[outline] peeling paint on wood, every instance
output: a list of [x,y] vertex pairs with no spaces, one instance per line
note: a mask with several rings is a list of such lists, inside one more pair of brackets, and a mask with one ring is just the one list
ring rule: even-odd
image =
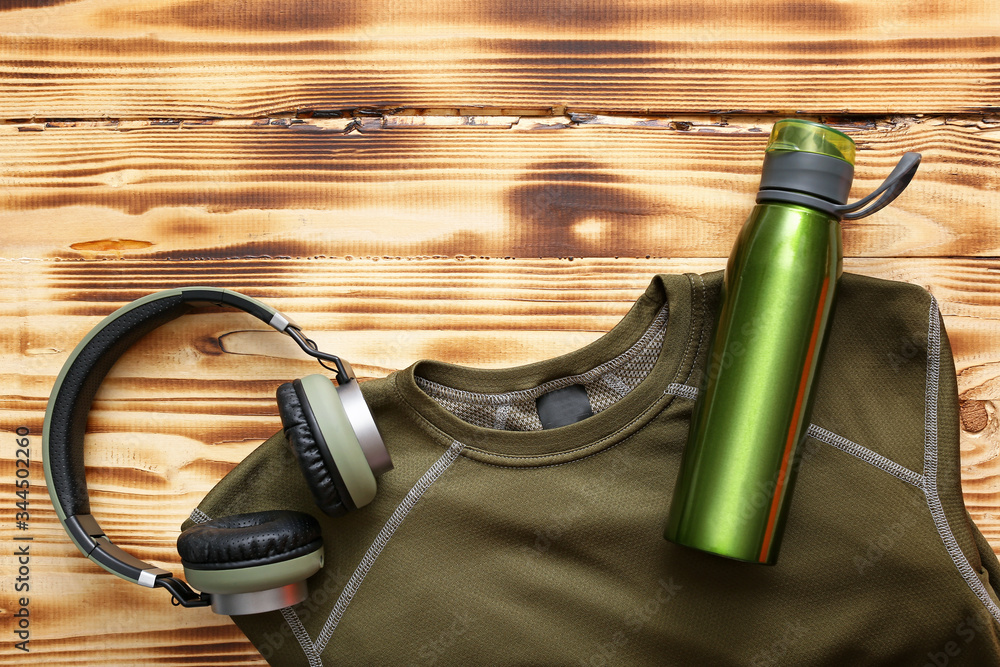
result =
[[[319,119],[285,126],[233,120],[179,127],[135,123],[62,127],[25,135],[0,125],[0,156],[4,177],[0,224],[9,231],[0,255],[62,258],[116,256],[181,259],[379,256],[604,257],[725,256],[752,204],[772,118],[696,117],[613,119],[605,115],[574,121],[566,117],[495,119],[482,123],[461,116],[439,119],[394,115],[344,134],[350,119]],[[853,199],[876,188],[905,150],[921,151],[925,157],[918,177],[902,197],[875,218],[843,226],[847,256],[1000,256],[1000,227],[992,223],[991,212],[1000,209],[1000,140],[991,116],[968,126],[951,125],[948,117],[821,118],[851,134],[860,147]],[[101,240],[121,238],[127,229],[128,238],[150,245],[102,246]]]

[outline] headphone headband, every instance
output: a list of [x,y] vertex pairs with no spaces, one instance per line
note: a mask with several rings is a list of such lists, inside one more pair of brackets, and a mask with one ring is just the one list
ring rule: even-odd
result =
[[90,512],[89,496],[86,486],[83,449],[87,420],[93,399],[102,381],[117,359],[136,341],[157,327],[184,314],[191,303],[207,303],[233,307],[248,313],[280,332],[290,335],[304,351],[320,360],[333,361],[336,365],[338,383],[344,384],[354,377],[351,367],[336,356],[318,351],[293,322],[276,310],[252,298],[227,289],[200,286],[166,290],[148,295],[117,310],[100,322],[73,350],[57,378],[49,399],[43,427],[43,446],[46,482],[53,505],[68,534],[83,554],[105,569],[123,578],[147,587],[161,586],[167,588],[182,605],[204,604],[184,583],[173,578],[171,573],[134,557],[112,544]]

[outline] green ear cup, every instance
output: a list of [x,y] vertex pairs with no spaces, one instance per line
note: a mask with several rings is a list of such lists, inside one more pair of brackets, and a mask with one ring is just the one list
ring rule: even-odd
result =
[[342,402],[331,380],[319,373],[304,377],[300,380],[308,405],[302,409],[311,409],[320,432],[316,440],[323,440],[319,445],[327,448],[341,476],[355,506],[359,508],[371,502],[376,493],[376,484],[375,477],[361,447]]
[[239,594],[267,590],[306,580],[322,567],[324,559],[324,551],[321,545],[316,550],[298,557],[276,563],[227,569],[210,569],[202,570],[184,565],[185,579],[190,585],[206,593],[219,594]]
[[217,613],[231,615],[258,614],[300,603],[308,594],[307,580],[323,566],[324,552],[319,522],[309,514],[287,510],[268,510],[227,516],[189,527],[178,537],[177,548],[188,584],[210,595],[212,608]]

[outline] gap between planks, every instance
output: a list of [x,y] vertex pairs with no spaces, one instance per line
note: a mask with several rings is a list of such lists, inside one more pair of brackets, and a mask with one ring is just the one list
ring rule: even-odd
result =
[[150,127],[171,127],[214,126],[221,127],[294,126],[304,129],[345,132],[416,127],[490,127],[515,130],[554,129],[577,126],[644,127],[663,130],[724,133],[762,132],[777,120],[790,117],[817,121],[836,127],[859,130],[892,130],[938,118],[943,124],[984,129],[1000,129],[1000,114],[981,112],[891,114],[887,115],[855,114],[740,113],[723,111],[707,114],[625,115],[551,107],[535,109],[462,108],[446,109],[372,109],[360,108],[334,112],[314,111],[251,117],[203,118],[38,118],[2,119],[0,126],[14,126],[19,131],[42,131],[49,128],[88,127],[126,130]]

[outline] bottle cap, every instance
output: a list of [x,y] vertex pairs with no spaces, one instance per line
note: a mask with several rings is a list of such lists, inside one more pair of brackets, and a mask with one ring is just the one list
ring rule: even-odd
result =
[[783,150],[800,151],[825,155],[846,161],[853,166],[855,162],[855,145],[853,140],[843,132],[819,123],[798,119],[783,119],[774,124],[766,151]]
[[765,154],[760,187],[760,191],[778,191],[793,192],[819,199],[832,205],[845,205],[853,181],[855,149],[854,142],[846,134],[819,123],[797,119],[784,119],[775,122]]
[[889,204],[906,188],[920,164],[921,154],[913,152],[905,153],[887,179],[874,192],[851,204],[846,203],[854,176],[855,143],[849,136],[835,129],[819,123],[798,119],[783,119],[776,122],[772,130],[766,150],[757,202],[781,202],[806,206],[822,211],[839,219],[854,220],[868,216]]

